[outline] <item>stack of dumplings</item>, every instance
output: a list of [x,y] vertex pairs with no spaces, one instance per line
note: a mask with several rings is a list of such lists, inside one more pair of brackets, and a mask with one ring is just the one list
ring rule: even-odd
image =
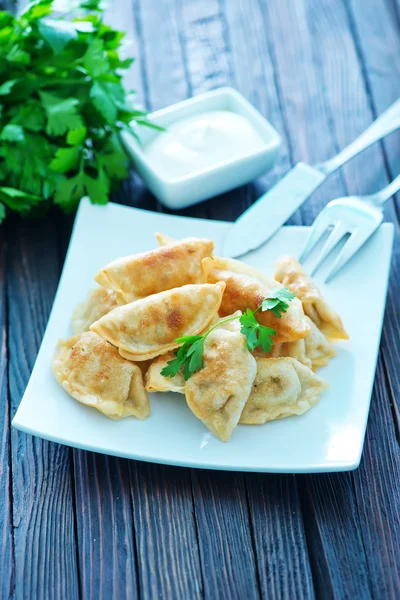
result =
[[[207,239],[189,238],[177,241],[163,234],[155,234],[160,246],[150,251],[117,259],[101,269],[93,278],[99,284],[75,310],[72,317],[73,336],[58,343],[52,362],[54,375],[65,391],[77,401],[97,409],[112,420],[130,417],[145,419],[151,415],[148,392],[174,392],[182,395],[193,414],[220,440],[228,441],[237,425],[260,425],[272,420],[302,414],[317,404],[328,384],[314,372],[335,356],[334,341],[349,339],[341,319],[293,257],[282,257],[276,263],[274,275],[268,276],[236,260],[213,256],[213,242]],[[171,377],[162,376],[162,372],[179,347],[178,337],[202,335],[221,319],[233,315],[239,316],[249,308],[254,311],[272,290],[284,286],[296,296],[279,318],[271,311],[258,311],[255,316],[260,323],[276,331],[271,352],[249,351],[238,319],[219,325],[205,338],[203,353],[203,368],[185,380],[182,371]]]

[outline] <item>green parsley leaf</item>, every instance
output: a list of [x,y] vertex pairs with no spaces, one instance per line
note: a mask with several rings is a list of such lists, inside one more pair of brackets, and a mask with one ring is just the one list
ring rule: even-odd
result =
[[271,297],[277,298],[282,301],[292,301],[295,297],[295,295],[288,289],[284,287],[280,288],[274,288],[271,293]]
[[181,359],[177,358],[170,361],[169,360],[167,364],[161,371],[161,375],[165,377],[169,377],[172,378],[176,376],[179,372],[181,369],[183,365],[183,361]]
[[245,313],[241,317],[240,315],[239,321],[241,325],[241,333],[246,337],[246,341],[247,347],[249,351],[253,351],[259,344],[258,335],[258,331],[260,326],[253,313],[250,309],[247,309]]
[[94,105],[100,113],[110,125],[115,124],[118,114],[118,109],[115,102],[123,93],[122,87],[117,84],[113,84],[109,82],[103,82],[95,81],[90,91],[90,96],[93,100]]
[[192,344],[186,356],[191,358],[188,363],[188,371],[190,374],[184,371],[184,377],[186,381],[190,376],[190,375],[203,368],[203,359],[204,341],[203,337]]
[[286,288],[274,288],[271,292],[269,297],[263,300],[262,307],[262,311],[271,310],[277,317],[281,317],[282,313],[286,313],[289,307],[288,303],[295,298],[294,294]]
[[79,174],[71,178],[63,178],[58,180],[55,190],[54,203],[62,207],[67,214],[69,214],[74,211],[80,200],[85,194],[86,189],[85,182],[85,174],[81,171]]
[[55,54],[60,54],[71,40],[77,39],[78,35],[75,27],[72,22],[52,19],[42,19],[38,25],[38,29],[43,38],[50,46]]
[[6,214],[6,210],[4,204],[1,204],[0,202],[0,224],[5,218]]
[[0,140],[10,142],[22,142],[24,139],[24,131],[22,127],[18,125],[12,124],[7,124],[2,130],[0,134]]
[[20,64],[24,64],[26,65],[30,63],[30,55],[26,52],[21,49],[18,45],[14,45],[8,53],[6,57],[7,60],[12,63]]
[[44,129],[45,121],[45,114],[38,100],[32,100],[17,107],[16,113],[11,123],[20,124],[25,129],[36,132]]
[[[256,318],[256,313],[265,305],[268,299],[270,308],[264,308],[273,312],[279,307],[280,311],[284,312],[281,304],[291,300],[295,297],[290,291],[285,288],[277,288],[271,292],[271,298],[265,299],[262,304],[253,311],[249,308],[241,315],[233,316],[223,319],[214,325],[204,334],[200,336],[184,336],[175,340],[177,344],[182,344],[176,353],[176,358],[168,362],[161,372],[161,375],[168,377],[174,377],[182,368],[185,381],[189,379],[192,374],[203,368],[203,357],[205,340],[212,331],[225,322],[239,319],[241,327],[240,332],[245,336],[247,348],[251,352],[260,346],[264,352],[270,353],[273,343],[273,338],[276,334],[276,331],[259,323]],[[279,311],[278,316],[282,316]]]
[[32,204],[37,204],[41,199],[40,197],[22,192],[20,190],[8,187],[0,187],[0,198],[2,202],[12,209],[20,212],[24,212],[30,210]]
[[0,95],[8,95],[11,91],[14,86],[17,82],[19,80],[11,80],[7,81],[1,85],[0,86]]
[[78,127],[80,128],[70,130],[67,135],[67,142],[68,144],[73,146],[82,145],[84,142],[86,138],[87,132],[87,128],[84,126]]
[[83,58],[83,63],[85,68],[91,77],[95,78],[105,73],[109,70],[109,65],[108,61],[105,56],[104,46],[104,42],[100,39],[95,39],[91,45],[88,48]]
[[50,0],[34,0],[17,16],[5,11],[0,11],[0,181],[5,183],[8,189],[20,191],[20,197],[3,189],[2,218],[12,210],[26,213],[40,201],[42,207],[49,207],[52,201],[68,212],[74,211],[82,195],[88,195],[93,202],[104,204],[119,181],[128,175],[128,154],[119,140],[121,128],[147,124],[147,114],[135,107],[131,93],[126,92],[122,83],[123,73],[132,63],[132,59],[119,56],[125,34],[104,23],[103,5],[100,0],[73,0],[61,3]]
[[276,331],[270,328],[260,325],[258,332],[259,343],[261,347],[264,352],[268,353],[272,350],[273,341],[272,336],[276,336]]
[[53,170],[60,173],[65,173],[69,171],[77,168],[80,155],[80,147],[74,146],[70,148],[60,148],[58,149],[54,158],[48,167]]
[[40,96],[45,110],[47,114],[47,118],[46,133],[57,136],[62,135],[68,130],[76,129],[82,127],[82,121],[77,112],[77,106],[80,102],[74,97],[63,99],[45,92],[40,92]]
[[87,174],[85,178],[86,192],[93,204],[105,204],[108,202],[109,186],[110,188],[109,178],[103,170],[99,170],[97,178],[93,178],[88,175]]

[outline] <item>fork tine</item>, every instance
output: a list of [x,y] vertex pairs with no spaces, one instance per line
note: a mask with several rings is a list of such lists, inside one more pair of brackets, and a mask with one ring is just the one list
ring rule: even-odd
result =
[[339,220],[335,225],[331,233],[325,243],[318,258],[317,262],[314,266],[312,270],[311,275],[313,275],[328,255],[343,237],[348,231],[347,227]]
[[307,257],[324,233],[329,225],[326,220],[321,218],[322,212],[316,218],[313,224],[307,240],[302,252],[299,258],[299,262],[302,263]]
[[334,277],[337,273],[353,256],[376,230],[379,227],[380,223],[376,222],[374,227],[362,232],[359,229],[352,233],[350,237],[338,255],[331,269],[325,277],[324,282],[326,283]]

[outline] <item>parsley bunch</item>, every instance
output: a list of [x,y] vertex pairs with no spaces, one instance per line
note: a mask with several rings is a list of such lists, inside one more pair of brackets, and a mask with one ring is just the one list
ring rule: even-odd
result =
[[238,319],[241,325],[241,332],[245,337],[248,350],[252,351],[259,347],[266,353],[270,352],[273,344],[273,336],[277,335],[274,329],[262,325],[258,322],[255,316],[258,311],[270,310],[279,318],[288,311],[290,301],[296,296],[286,288],[274,288],[268,298],[264,299],[261,305],[253,311],[249,308],[241,315],[233,316],[223,319],[210,328],[205,334],[194,336],[185,336],[176,339],[176,343],[182,344],[176,353],[176,358],[168,362],[161,372],[162,376],[173,378],[182,368],[185,381],[189,379],[192,374],[203,368],[203,360],[204,342],[211,332],[224,323]]
[[120,141],[119,132],[124,129],[133,132],[130,123],[134,120],[141,125],[153,126],[146,118],[146,114],[134,107],[131,93],[127,93],[122,84],[122,74],[133,62],[133,58],[121,59],[120,51],[124,34],[103,23],[103,15],[99,0],[87,0],[76,3],[72,13],[54,14],[53,0],[38,0],[30,4],[19,17],[0,10],[0,223],[8,210],[15,210],[23,214],[47,208],[52,201],[68,213],[74,210],[83,195],[88,195],[93,203],[107,204],[110,192],[120,180],[127,176],[128,157]]

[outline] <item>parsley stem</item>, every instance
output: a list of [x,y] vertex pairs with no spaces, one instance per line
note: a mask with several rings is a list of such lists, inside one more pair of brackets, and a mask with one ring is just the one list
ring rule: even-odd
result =
[[219,321],[215,324],[203,335],[203,339],[205,340],[208,335],[219,326],[227,322],[228,322],[239,319],[243,315],[236,315],[234,316],[228,317]]

